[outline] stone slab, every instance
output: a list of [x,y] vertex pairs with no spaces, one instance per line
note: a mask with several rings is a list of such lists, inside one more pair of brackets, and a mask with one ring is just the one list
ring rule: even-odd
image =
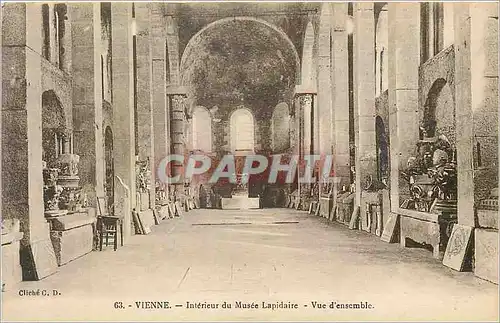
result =
[[455,224],[448,242],[446,250],[444,255],[443,262],[444,265],[458,271],[462,271],[467,257],[469,255],[468,251],[470,250],[472,237],[473,228],[471,227]]
[[152,226],[155,224],[153,212],[152,210],[148,209],[149,210],[139,212],[139,214],[138,215],[142,225],[144,234],[149,234],[151,231]]
[[60,266],[91,252],[93,245],[93,230],[91,225],[87,224],[87,225],[77,227],[64,231],[51,231],[51,238],[58,265]]
[[492,210],[482,210],[480,208],[477,212],[478,226],[482,228],[489,228],[498,230],[498,211]]
[[2,285],[5,284],[4,287],[5,290],[9,290],[11,286],[16,284],[22,281],[22,269],[20,263],[20,245],[19,241],[14,241],[14,242],[7,244],[1,246],[2,262],[1,268],[2,270]]
[[51,223],[51,231],[60,231],[71,230],[71,229],[91,224],[95,222],[95,217],[90,216],[84,213],[77,213],[73,214],[69,214],[64,216],[50,219]]
[[351,229],[351,230],[359,228],[360,214],[360,208],[361,207],[357,206],[355,207],[354,208],[352,214],[349,221],[349,229]]
[[158,218],[161,220],[163,220],[170,216],[169,215],[168,204],[167,204],[160,206],[157,208],[158,212]]
[[228,198],[222,198],[222,209],[230,210],[247,209],[259,209],[260,207],[260,202],[259,198],[254,198],[235,196],[236,197]]
[[397,238],[399,231],[399,215],[395,213],[389,213],[387,217],[387,220],[384,226],[384,229],[381,238],[382,241],[390,243],[397,242]]
[[499,235],[498,230],[476,228],[474,232],[475,240],[475,267],[474,271],[475,275],[481,278],[498,284],[498,268],[499,256],[498,243]]
[[140,209],[141,211],[145,211],[149,209],[150,205],[149,197],[149,193],[147,193],[141,192],[139,196],[140,196]]

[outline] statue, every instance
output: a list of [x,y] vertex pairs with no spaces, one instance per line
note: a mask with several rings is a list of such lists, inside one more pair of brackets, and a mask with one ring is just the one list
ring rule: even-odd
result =
[[417,143],[416,155],[409,158],[407,164],[407,168],[402,171],[402,175],[409,184],[410,197],[404,201],[401,207],[426,212],[430,212],[435,200],[441,201],[441,203],[453,204],[456,198],[457,175],[454,151],[448,139],[443,135],[430,138],[424,138]]

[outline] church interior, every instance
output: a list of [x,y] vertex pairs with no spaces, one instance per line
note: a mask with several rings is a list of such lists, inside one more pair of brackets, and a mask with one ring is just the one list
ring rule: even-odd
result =
[[[388,244],[424,249],[428,257],[443,266],[498,285],[498,3],[399,2],[249,3],[73,2],[29,3],[2,3],[1,200],[2,232],[2,284],[6,289],[23,281],[38,281],[58,273],[59,268],[105,249],[125,250],[130,241],[152,233],[160,225],[197,213],[231,210],[236,216],[241,210],[299,212],[318,221],[339,223],[345,230],[356,230]],[[215,161],[232,154],[238,166],[250,155],[333,156],[332,181],[302,182],[298,173],[291,183],[268,183],[265,176],[253,176],[243,185],[238,167],[236,184],[225,181],[210,183],[205,176],[185,177],[183,163],[171,162],[167,171],[181,179],[174,183],[160,182],[158,172],[162,159],[171,154],[186,156],[201,154]]]

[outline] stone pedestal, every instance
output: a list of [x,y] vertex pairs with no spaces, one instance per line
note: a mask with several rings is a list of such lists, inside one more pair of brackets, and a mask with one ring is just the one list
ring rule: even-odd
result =
[[260,208],[260,203],[259,198],[250,198],[246,196],[234,196],[230,198],[222,198],[222,209],[229,210],[257,209]]

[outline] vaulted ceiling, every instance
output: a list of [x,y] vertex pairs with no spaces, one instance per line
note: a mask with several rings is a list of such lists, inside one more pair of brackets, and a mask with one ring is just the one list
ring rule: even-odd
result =
[[[319,4],[295,3],[183,3],[169,9],[165,12],[175,19],[179,28],[179,54],[184,55],[181,73],[185,84],[189,84],[195,104],[210,108],[216,106],[228,111],[236,105],[243,105],[253,110],[263,112],[290,96],[296,81],[298,66],[302,51],[302,45],[305,29],[310,15],[315,15],[319,10]],[[200,36],[193,37],[201,30]]]

